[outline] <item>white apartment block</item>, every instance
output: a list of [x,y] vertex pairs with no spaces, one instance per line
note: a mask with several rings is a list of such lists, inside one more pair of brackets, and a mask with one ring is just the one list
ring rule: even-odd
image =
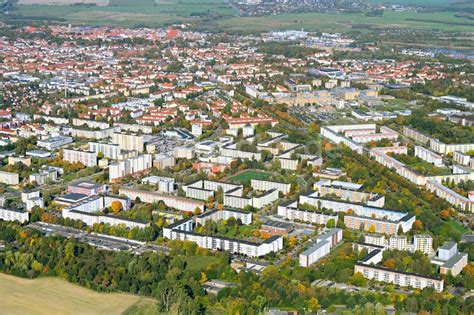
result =
[[403,126],[403,133],[404,135],[413,139],[417,141],[418,142],[425,144],[429,144],[429,143],[432,138],[423,134],[423,133],[416,130],[412,128],[405,126]]
[[64,209],[62,214],[64,218],[67,218],[75,220],[79,220],[90,226],[101,223],[106,224],[113,225],[122,225],[128,228],[138,228],[142,229],[147,227],[150,225],[145,222],[128,219],[110,215],[101,215],[93,213],[85,212],[77,210],[68,210]]
[[320,196],[335,195],[340,198],[351,202],[360,203],[364,203],[370,206],[379,207],[384,207],[385,197],[374,193],[366,192],[361,191],[362,185],[352,183],[348,182],[325,180],[320,180],[313,185],[314,189],[318,192]]
[[207,211],[197,216],[196,216],[195,220],[196,224],[205,225],[206,222],[210,220],[211,221],[227,220],[232,217],[241,221],[243,225],[248,225],[252,223],[252,214],[251,212],[236,210],[238,209],[224,209],[222,210],[215,210]]
[[3,183],[9,185],[18,185],[19,183],[19,174],[15,173],[6,172],[4,171],[0,171],[0,183]]
[[43,169],[39,171],[39,173],[30,174],[29,178],[29,182],[31,183],[36,182],[37,185],[42,185],[49,181],[56,181],[58,177],[58,171],[53,169]]
[[474,143],[466,144],[446,144],[436,139],[431,139],[430,144],[430,149],[434,151],[441,154],[446,154],[457,151],[464,153],[474,150]]
[[250,257],[261,257],[272,252],[277,252],[283,249],[283,238],[280,236],[274,236],[260,243],[234,239],[220,236],[198,234],[193,232],[194,227],[195,225],[192,219],[184,219],[173,224],[163,229],[163,236],[172,240],[191,241],[196,243],[200,247],[215,250],[222,250],[227,251],[233,254],[241,254]]
[[97,166],[97,153],[96,153],[92,151],[84,151],[76,149],[63,149],[63,160],[68,162],[69,163],[76,163],[78,162],[82,164],[87,167],[92,167]]
[[158,187],[158,191],[160,192],[171,193],[175,191],[175,179],[170,177],[153,176],[149,176],[149,177],[144,178],[140,181],[143,183],[151,185],[157,185]]
[[465,166],[470,166],[472,169],[474,165],[474,158],[469,155],[458,151],[454,151],[453,154],[453,158],[455,162]]
[[250,152],[239,150],[237,149],[237,145],[234,143],[232,143],[225,146],[221,147],[220,148],[220,155],[228,157],[244,159],[260,161],[261,159],[261,153],[259,152]]
[[[338,128],[343,126],[322,126],[321,129],[321,136],[329,140],[334,143],[339,144],[343,143],[347,146],[352,150],[362,155],[364,149],[363,145],[357,143],[351,139],[339,133],[346,129]],[[362,124],[360,128],[365,128]],[[349,125],[347,130],[350,130]],[[359,126],[358,124],[354,126]]]
[[472,200],[459,194],[458,193],[443,185],[437,181],[433,180],[428,180],[426,184],[426,189],[435,193],[439,197],[445,200],[451,204],[462,209],[463,210],[469,212],[474,212],[474,200]]
[[76,126],[80,126],[85,125],[91,128],[105,129],[110,128],[110,124],[109,123],[92,120],[76,118],[73,118],[72,121],[72,125]]
[[119,133],[118,133],[117,132],[113,134],[112,139],[112,143],[117,144],[119,145],[122,150],[128,150],[132,151],[134,150],[139,152],[143,152],[145,147],[144,146],[144,136],[142,135]]
[[37,146],[43,148],[44,148],[50,151],[63,146],[69,144],[73,142],[73,138],[72,137],[62,136],[58,136],[54,137],[51,137],[47,139],[43,140],[38,140],[37,142]]
[[364,236],[364,241],[365,243],[374,245],[386,247],[386,239],[384,235],[376,234],[367,234],[365,235]]
[[299,265],[303,267],[308,267],[312,264],[316,262],[321,258],[329,254],[331,248],[339,244],[342,240],[342,229],[335,228],[329,230],[322,234],[316,237],[316,243],[306,250],[299,255]]
[[197,208],[204,212],[205,203],[203,202],[185,198],[167,195],[160,194],[156,192],[145,191],[134,188],[128,187],[119,187],[119,194],[126,196],[132,200],[139,198],[141,202],[152,203],[162,201],[170,208],[174,208],[181,211],[192,212]]
[[109,166],[109,178],[110,182],[115,182],[119,181],[124,177],[130,175],[134,175],[138,173],[146,171],[152,168],[152,154],[144,154],[124,160],[120,161]]
[[438,248],[438,253],[437,257],[433,258],[431,262],[435,264],[440,266],[440,274],[457,276],[468,263],[468,254],[466,253],[458,252],[457,245],[455,242],[447,242],[442,246]]
[[433,240],[431,236],[427,235],[419,234],[414,236],[414,241],[413,246],[414,251],[419,251],[424,253],[430,256],[433,250]]
[[394,236],[392,235],[389,239],[389,244],[388,244],[390,249],[401,250],[399,251],[407,250],[408,246],[407,236]]
[[299,221],[312,223],[322,225],[327,225],[329,220],[333,220],[335,224],[337,224],[338,218],[337,214],[328,214],[321,212],[314,211],[304,210],[298,208],[298,202],[291,202],[284,205],[278,206],[277,214],[282,217],[289,219],[291,221]]
[[270,190],[275,189],[284,194],[286,194],[290,192],[291,184],[276,182],[264,180],[251,179],[251,187],[255,190],[266,191]]
[[64,209],[63,210],[63,214],[69,211],[78,211],[88,213],[94,213],[99,211],[105,207],[104,202],[104,197],[102,196],[91,196]]
[[22,192],[21,197],[22,202],[24,202],[26,206],[27,211],[31,211],[35,206],[42,208],[44,208],[44,201],[40,196],[40,191],[38,190],[36,191]]
[[113,125],[115,125],[121,128],[121,130],[138,133],[136,132],[141,132],[145,134],[150,134],[153,132],[153,128],[154,127],[135,124],[116,123]]
[[155,154],[154,157],[153,162],[153,166],[159,170],[164,169],[168,167],[172,167],[175,166],[176,162],[176,160],[174,156],[165,154]]
[[407,148],[403,146],[398,147],[391,147],[375,148],[371,149],[369,155],[374,158],[379,163],[390,169],[395,169],[395,172],[401,176],[418,185],[426,185],[426,177],[421,175],[416,174],[415,172],[410,169],[403,163],[386,154],[388,153],[403,154],[407,154]]
[[388,269],[371,265],[361,263],[357,263],[354,268],[354,273],[360,272],[365,278],[369,279],[373,279],[380,282],[391,283],[404,287],[412,287],[418,289],[422,289],[427,287],[431,287],[435,289],[435,291],[439,292],[443,291],[444,281],[443,279],[432,277],[419,275],[411,273],[407,273]]
[[118,159],[118,157],[121,152],[120,146],[118,144],[114,144],[95,142],[89,142],[88,144],[90,152],[91,151],[97,153],[97,154],[101,152],[102,153],[104,158],[114,159]]
[[7,221],[17,221],[21,223],[28,222],[29,220],[29,213],[26,211],[17,210],[0,208],[0,220]]
[[444,166],[442,156],[439,155],[433,152],[432,151],[421,146],[415,146],[415,148],[414,155],[426,161],[427,162],[439,167],[440,167]]
[[73,137],[80,138],[88,139],[101,140],[114,136],[112,135],[119,130],[120,130],[120,128],[115,126],[106,129],[96,130],[73,129],[72,128],[71,134]]
[[430,235],[420,234],[415,235],[413,239],[413,243],[409,243],[409,242],[406,236],[402,236],[392,235],[387,241],[384,235],[376,234],[366,234],[364,237],[364,243],[379,246],[385,249],[394,249],[402,251],[420,251],[429,256],[432,252],[432,244],[433,240]]

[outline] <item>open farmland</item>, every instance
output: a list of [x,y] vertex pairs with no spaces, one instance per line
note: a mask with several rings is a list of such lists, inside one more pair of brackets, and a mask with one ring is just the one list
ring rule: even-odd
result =
[[122,294],[115,294],[99,293],[67,282],[57,278],[42,278],[30,280],[7,275],[0,273],[0,314],[121,314],[129,308],[138,303],[142,304],[146,303],[151,304],[151,300],[141,298],[137,296]]
[[19,0],[17,4],[24,5],[66,5],[85,4],[101,6],[105,6],[109,5],[109,0]]
[[[234,9],[224,0],[187,0],[181,1],[161,0],[20,0],[20,4],[27,3],[33,5],[19,5],[10,13],[17,19],[45,19],[58,20],[78,24],[101,25],[116,25],[129,27],[140,26],[160,27],[176,23],[191,23],[198,26],[202,29],[212,31],[218,29],[237,32],[268,31],[278,29],[304,29],[310,31],[345,32],[356,30],[376,30],[400,28],[408,29],[454,31],[472,32],[474,28],[474,21],[457,12],[451,11],[427,12],[405,11],[400,12],[392,11],[385,11],[383,16],[374,17],[366,16],[365,12],[359,13],[296,13],[251,17],[240,17]],[[53,3],[57,4],[78,3],[96,3],[97,5],[84,4],[80,5],[59,5],[51,6],[39,5],[35,3]]]

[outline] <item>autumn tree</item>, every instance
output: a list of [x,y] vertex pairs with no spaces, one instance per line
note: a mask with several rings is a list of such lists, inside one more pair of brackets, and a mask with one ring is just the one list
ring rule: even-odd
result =
[[116,214],[120,212],[123,208],[122,203],[116,200],[114,200],[111,204],[111,208],[112,212]]

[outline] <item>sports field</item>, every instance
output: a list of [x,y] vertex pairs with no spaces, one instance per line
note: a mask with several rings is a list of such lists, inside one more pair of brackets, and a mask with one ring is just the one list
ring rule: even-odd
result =
[[144,299],[137,296],[125,294],[117,294],[99,293],[67,282],[57,278],[42,278],[31,280],[7,275],[0,273],[0,314],[98,314],[121,314],[133,306],[137,303],[141,305],[153,303],[151,299]]
[[270,173],[249,170],[238,174],[227,179],[230,181],[242,184],[249,184],[251,180],[252,179],[256,179],[263,180],[267,179],[272,176],[271,175]]

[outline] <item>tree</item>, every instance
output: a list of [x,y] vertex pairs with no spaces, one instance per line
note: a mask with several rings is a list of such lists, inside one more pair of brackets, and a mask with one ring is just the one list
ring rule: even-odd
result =
[[367,281],[363,274],[360,272],[356,272],[351,278],[350,283],[356,286],[364,287],[365,286]]
[[313,297],[308,301],[307,305],[309,310],[313,312],[315,312],[320,308],[319,301],[314,297]]
[[371,225],[369,228],[369,232],[371,233],[375,233],[376,230],[375,225]]
[[116,214],[120,212],[123,208],[122,203],[116,200],[114,200],[111,204],[111,208],[112,212]]
[[326,227],[329,228],[334,228],[335,226],[335,220],[333,219],[329,219],[327,222]]

